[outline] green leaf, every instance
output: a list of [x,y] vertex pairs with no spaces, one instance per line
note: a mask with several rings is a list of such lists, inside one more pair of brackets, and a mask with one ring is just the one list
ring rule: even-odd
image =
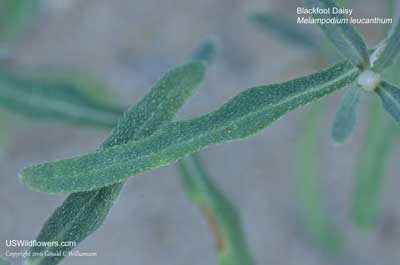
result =
[[338,254],[344,250],[344,239],[330,219],[323,205],[323,199],[321,193],[320,163],[319,136],[319,129],[321,113],[322,108],[318,106],[312,109],[306,118],[304,128],[298,140],[296,147],[296,191],[303,220],[308,232],[310,233],[312,237],[321,248],[329,252]]
[[[340,54],[342,55],[356,66],[363,69],[369,66],[369,59],[367,47],[362,37],[350,23],[318,23],[328,38],[334,45]],[[305,0],[305,4],[307,8],[313,8],[328,9],[337,8],[337,6],[333,0]],[[314,19],[339,19],[337,20],[346,19],[346,16],[339,14],[313,14]]]
[[174,162],[209,145],[246,138],[260,131],[290,111],[319,99],[342,88],[352,82],[358,77],[359,71],[346,61],[318,73],[283,83],[256,87],[247,90],[232,99],[215,111],[195,119],[170,123],[146,139],[104,149],[85,155],[64,160],[36,165],[25,169],[19,175],[22,182],[33,190],[51,193],[85,191],[99,188],[123,181],[130,177]]
[[8,261],[0,257],[0,265],[10,265],[12,264]]
[[[138,104],[126,112],[116,126],[111,135],[102,145],[101,150],[115,145],[124,144],[130,141],[137,141],[149,136],[166,123],[170,121],[174,118],[175,114],[194,92],[203,79],[205,74],[205,66],[201,63],[195,62],[178,67],[167,73]],[[93,191],[87,192],[80,192],[71,194],[46,222],[37,238],[38,241],[74,241],[78,243],[94,232],[102,225],[112,206],[122,189],[124,182],[116,184]],[[28,264],[46,264],[48,265],[57,264],[63,257],[38,257],[36,258],[30,258]],[[57,248],[35,247],[31,252],[37,252],[54,251],[58,250],[67,251],[73,248]]]
[[400,20],[399,20],[396,25],[397,26],[393,27],[389,36],[384,42],[384,48],[380,54],[379,55],[377,59],[373,64],[373,68],[376,72],[380,72],[394,63],[396,60],[400,50]]
[[32,118],[52,120],[61,120],[82,125],[86,125],[104,127],[111,127],[115,125],[122,112],[122,108],[95,100],[90,96],[83,92],[72,82],[55,82],[47,80],[43,80],[27,78],[13,73],[5,72],[0,72],[0,105],[9,110],[27,117]]
[[356,124],[358,108],[360,104],[361,89],[355,84],[352,84],[343,98],[336,113],[331,133],[333,140],[339,143],[342,143],[346,141],[352,132]]
[[184,158],[179,163],[179,168],[181,173],[181,177],[184,189],[187,195],[199,208],[205,216],[217,242],[219,257],[219,265],[240,265],[244,264],[248,265],[255,264],[249,250],[244,234],[239,215],[235,208],[229,200],[208,175],[199,158],[195,154]]
[[[104,81],[97,77],[89,71],[85,70],[78,72],[73,70],[55,71],[48,70],[44,72],[31,74],[28,78],[36,80],[41,80],[42,82],[55,83],[67,83],[71,86],[75,87],[83,94],[87,97],[97,101],[105,104],[116,105],[114,101],[114,97],[110,91],[109,87],[106,86]],[[119,107],[121,114],[125,111],[125,108]]]
[[316,49],[320,46],[315,35],[311,34],[302,27],[286,18],[284,14],[271,13],[267,12],[253,12],[249,17],[258,27],[267,33],[271,33],[287,42],[289,44],[294,45],[298,45],[307,48]]
[[400,122],[400,90],[399,88],[384,81],[383,81],[377,89],[375,90],[381,99],[384,109],[398,122]]
[[203,43],[196,49],[192,55],[192,56],[191,60],[196,61],[204,61],[208,64],[211,64],[214,58],[215,58],[216,50],[216,46],[215,42],[211,40],[208,40]]
[[400,60],[397,60],[394,64],[385,69],[381,74],[382,75],[382,79],[389,83],[399,86],[400,84],[400,75],[397,73],[399,73],[400,65]]
[[40,0],[3,0],[0,4],[0,39],[13,38],[31,25],[32,18],[34,17],[37,12]]
[[355,225],[360,228],[369,228],[376,224],[381,208],[381,204],[384,180],[388,165],[395,141],[398,135],[398,129],[396,125],[383,110],[376,100],[370,109],[368,117],[369,122],[358,161],[355,173],[354,191],[352,194],[352,218]]
[[1,110],[0,113],[0,153],[5,145],[9,142],[11,136],[10,135],[8,123],[8,119],[5,114]]

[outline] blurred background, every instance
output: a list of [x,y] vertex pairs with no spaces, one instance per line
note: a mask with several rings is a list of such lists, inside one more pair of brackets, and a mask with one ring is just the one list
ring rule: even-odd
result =
[[[303,49],[257,27],[249,17],[253,11],[282,13],[295,25],[297,7],[302,5],[302,1],[284,0],[200,0],[85,0],[41,0],[32,17],[26,13],[29,22],[17,34],[11,33],[0,39],[0,48],[3,52],[3,67],[11,67],[19,71],[44,75],[75,74],[95,80],[103,85],[96,91],[112,101],[128,107],[136,103],[167,70],[184,62],[196,47],[206,39],[214,38],[219,46],[215,60],[208,71],[206,80],[194,98],[180,112],[177,118],[191,118],[215,109],[240,91],[253,86],[283,81],[312,72],[328,65],[321,57],[320,52],[312,49]],[[356,228],[351,219],[352,193],[354,189],[354,172],[368,129],[368,111],[363,103],[355,133],[346,145],[334,145],[330,137],[331,125],[341,93],[334,95],[322,103],[323,113],[318,131],[318,142],[321,173],[319,187],[324,211],[346,244],[346,254],[340,255],[324,247],[306,223],[297,193],[295,159],[296,148],[300,134],[304,132],[304,123],[309,107],[291,113],[254,137],[244,141],[209,147],[200,153],[210,173],[240,212],[248,242],[257,264],[313,265],[320,264],[398,264],[400,260],[400,224],[399,165],[394,161],[400,150],[393,149],[383,181],[382,202],[376,222],[367,229]],[[130,179],[104,226],[77,247],[82,251],[96,251],[98,256],[89,258],[75,257],[65,259],[62,264],[100,264],[203,265],[216,264],[215,243],[201,214],[184,195],[175,164]],[[34,163],[73,156],[95,150],[110,132],[106,130],[65,125],[61,122],[33,121],[0,109],[0,256],[6,252],[5,239],[34,239],[53,210],[62,203],[64,197],[32,192],[18,181],[17,174],[23,168]],[[346,4],[354,9],[354,17],[386,17],[388,9],[382,0],[353,0]],[[363,33],[371,48],[384,37],[384,25],[364,25],[356,28]],[[304,30],[322,37],[316,26],[301,26]],[[326,49],[335,52],[328,44]]]

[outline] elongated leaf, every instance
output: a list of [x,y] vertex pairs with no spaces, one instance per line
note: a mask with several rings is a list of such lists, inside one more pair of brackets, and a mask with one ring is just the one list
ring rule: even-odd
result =
[[25,78],[12,73],[0,72],[0,106],[19,114],[32,118],[55,120],[61,120],[82,125],[87,125],[103,127],[111,127],[115,125],[119,117],[123,112],[121,108],[109,104],[105,104],[95,100],[81,91],[74,84],[65,82],[50,82],[46,80],[37,80]]
[[[83,71],[77,72],[73,70],[65,70],[62,72],[56,70],[54,71],[48,71],[37,73],[31,74],[28,78],[36,80],[41,80],[42,82],[55,83],[67,83],[77,88],[83,94],[87,97],[89,97],[96,101],[113,105],[115,105],[113,96],[109,89],[101,79],[97,77],[89,71]],[[121,116],[125,109],[125,108],[120,107],[121,111]]]
[[398,122],[400,122],[400,89],[396,87],[395,86],[383,81],[379,87],[375,90],[381,99],[383,104],[383,106],[388,113]]
[[204,61],[208,63],[209,64],[211,64],[215,56],[216,50],[216,45],[214,41],[210,40],[208,40],[203,43],[196,49],[192,55],[192,56],[191,60],[196,61]]
[[321,193],[320,162],[320,154],[318,136],[319,127],[322,108],[318,106],[311,110],[306,119],[304,128],[297,143],[296,148],[296,192],[299,199],[299,205],[304,223],[308,231],[321,248],[332,253],[340,253],[344,247],[344,239],[337,229],[331,221],[323,206],[323,201]]
[[0,3],[0,39],[12,38],[25,29],[31,25],[31,21],[34,16],[37,12],[40,0],[2,0]]
[[292,45],[296,45],[311,49],[317,49],[319,46],[316,36],[315,36],[307,31],[305,29],[294,22],[290,22],[288,18],[286,18],[284,14],[277,14],[266,12],[255,12],[250,14],[250,18],[259,28],[263,30],[267,33],[271,33],[287,42],[288,44]]
[[[205,66],[201,63],[191,63],[177,68],[169,72],[157,83],[146,97],[135,106],[126,112],[110,136],[103,144],[100,149],[102,149],[136,140],[142,139],[152,134],[159,128],[167,122],[171,121],[176,113],[184,103],[194,92],[196,88],[203,79],[205,72]],[[108,214],[114,202],[118,196],[125,182],[122,182],[90,192],[80,192],[71,194],[57,210],[56,210],[43,227],[37,239],[39,241],[74,241],[78,243],[95,231],[101,226]],[[31,258],[27,264],[46,264],[48,265],[57,264],[63,257],[49,257],[43,257]],[[65,247],[54,248],[38,247],[34,247],[31,252],[40,252],[61,250],[66,251],[72,249]]]
[[123,181],[130,177],[158,167],[165,166],[209,145],[247,138],[263,129],[273,122],[292,110],[321,98],[342,88],[352,82],[358,77],[359,71],[347,62],[336,65],[329,69],[284,83],[256,87],[246,90],[223,105],[220,109],[195,119],[191,120],[170,123],[146,139],[97,151],[86,155],[59,161],[41,164],[30,167],[22,171],[19,176],[22,182],[33,190],[51,193],[85,191],[99,188]]
[[[318,23],[328,38],[334,45],[337,48],[338,52],[355,65],[363,69],[369,66],[369,58],[366,44],[359,33],[356,30],[350,23],[323,23]],[[328,9],[338,8],[333,0],[305,0],[305,4],[307,8],[313,8]],[[313,14],[314,19],[319,19],[322,21],[325,19],[337,19],[341,21],[347,17],[341,14],[333,14],[330,11],[330,14]]]
[[361,90],[356,84],[352,84],[348,91],[343,98],[336,113],[336,114],[332,129],[332,136],[333,140],[339,143],[343,143],[349,137],[355,126],[356,122],[358,109],[360,102]]
[[7,124],[8,120],[4,113],[3,114],[0,110],[0,151],[8,141],[9,137],[9,133]]
[[365,137],[360,154],[355,173],[355,180],[352,205],[352,218],[355,225],[360,228],[369,228],[376,223],[381,207],[382,194],[383,190],[384,178],[390,157],[391,152],[394,147],[394,142],[398,135],[398,127],[381,108],[377,101],[373,101],[368,117],[370,121],[368,125]]
[[239,215],[235,208],[223,193],[207,174],[204,167],[198,157],[194,154],[179,161],[179,168],[181,172],[181,176],[184,189],[188,196],[200,209],[206,218],[217,242],[219,255],[219,265],[240,265],[244,264],[249,265],[254,264],[254,262],[246,242]]
[[383,50],[380,54],[376,61],[373,64],[373,69],[378,72],[382,71],[386,68],[394,63],[397,58],[398,55],[400,50],[400,20],[399,20],[396,25],[396,26],[392,28],[391,32],[387,40],[385,40],[385,46]]
[[11,265],[11,263],[4,259],[0,257],[0,265]]

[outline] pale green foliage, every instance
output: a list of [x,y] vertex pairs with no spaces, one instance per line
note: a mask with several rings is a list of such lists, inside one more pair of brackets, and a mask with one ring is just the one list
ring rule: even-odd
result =
[[1,110],[0,113],[0,153],[1,151],[1,150],[8,141],[8,140],[10,136],[9,136],[8,120],[5,114]]
[[344,250],[344,239],[339,233],[335,226],[330,221],[325,208],[322,203],[323,200],[321,192],[320,163],[319,125],[323,112],[321,107],[314,107],[307,115],[302,132],[296,146],[296,188],[301,214],[305,225],[314,240],[325,250],[332,253],[338,253]]
[[319,45],[317,38],[303,27],[299,26],[295,21],[292,22],[282,14],[266,12],[255,12],[250,15],[250,19],[261,29],[269,33],[275,34],[278,37],[286,40],[288,44],[302,46],[306,48],[313,49],[317,49]]
[[250,265],[254,264],[254,262],[246,242],[239,215],[234,207],[223,193],[208,175],[204,167],[199,159],[195,154],[182,159],[179,163],[179,167],[181,172],[181,176],[184,189],[188,196],[199,208],[205,216],[217,242],[219,257],[219,265],[241,265],[243,264]]
[[343,143],[350,135],[356,123],[357,117],[358,108],[360,104],[360,98],[361,90],[356,84],[352,84],[343,98],[337,110],[331,133],[334,140],[339,143]]
[[[340,54],[341,54],[347,59],[351,61],[354,65],[359,67],[364,68],[368,67],[369,63],[369,59],[368,54],[367,47],[363,40],[361,36],[354,28],[350,23],[337,23],[335,24],[327,23],[325,24],[320,24],[321,28],[329,39],[335,46]],[[333,0],[305,0],[305,5],[309,8],[314,8],[331,9],[337,6]],[[332,12],[329,14],[316,14],[312,16],[317,19],[329,19],[333,18],[342,19],[346,17],[341,14],[332,14]]]
[[[164,124],[174,118],[175,114],[181,107],[187,99],[191,97],[198,86],[204,78],[205,70],[205,66],[201,63],[195,62],[178,67],[167,73],[139,103],[126,112],[113,130],[111,135],[103,144],[101,148],[102,149],[132,141],[137,141],[147,137],[152,134]],[[99,228],[107,216],[114,202],[118,196],[124,184],[123,182],[89,192],[74,193],[69,196],[60,207],[56,210],[43,227],[37,239],[40,241],[74,241],[78,243],[84,239]],[[34,264],[45,264],[49,265],[58,263],[63,257],[38,257],[29,259],[29,263]],[[71,247],[54,247],[50,248],[42,247],[32,248],[32,252],[38,252],[62,250],[66,251],[71,249]]]
[[41,0],[2,0],[0,3],[0,39],[6,39],[13,38],[20,33],[30,26],[32,19],[36,13]]
[[382,82],[380,87],[376,90],[377,93],[381,99],[384,107],[388,113],[390,113],[393,118],[398,122],[400,122],[400,89],[386,82]]
[[352,217],[355,225],[362,228],[367,228],[372,226],[376,223],[381,207],[381,201],[383,189],[384,178],[390,157],[391,152],[394,146],[394,142],[398,135],[398,130],[397,126],[382,109],[376,99],[374,101],[369,112],[368,118],[371,122],[367,126],[364,143],[362,146],[355,173],[355,181],[353,194],[352,211]]
[[[95,231],[104,221],[128,177],[172,163],[183,158],[181,164],[186,190],[193,201],[201,207],[208,219],[216,225],[215,236],[224,243],[220,249],[220,265],[253,264],[245,243],[238,216],[230,203],[208,178],[194,157],[184,157],[210,145],[247,138],[259,132],[292,110],[320,99],[354,82],[362,71],[371,69],[366,45],[358,32],[350,24],[326,25],[321,27],[339,52],[349,60],[317,73],[283,83],[254,87],[244,91],[215,111],[191,120],[172,122],[174,115],[203,79],[205,67],[203,63],[192,63],[173,70],[158,83],[147,96],[124,115],[110,136],[97,151],[78,157],[36,165],[23,170],[20,174],[21,181],[33,190],[51,193],[73,192],[48,220],[37,239],[45,241],[81,241]],[[61,120],[78,124],[105,127],[113,127],[122,110],[100,102],[75,89],[73,85],[60,82],[40,82],[8,73],[0,73],[0,104],[13,111],[32,117]],[[320,201],[319,187],[318,148],[316,137],[317,115],[312,114],[306,126],[311,129],[301,137],[298,147],[298,172],[297,185],[305,216],[305,221],[314,237],[330,250],[340,250],[343,242],[326,216]],[[356,191],[354,212],[357,220],[372,220],[377,213],[381,181],[373,182],[373,176],[360,171],[363,176],[359,177],[360,191]],[[355,124],[359,90],[355,89],[342,103],[334,127],[333,137],[342,142],[350,133]],[[376,91],[381,98],[385,109],[400,122],[400,90],[383,80]],[[386,42],[386,47],[374,65],[374,70],[380,74],[381,70],[393,63],[398,51],[399,41],[398,25]],[[268,17],[255,17],[256,23],[263,24],[264,28],[275,28],[281,34],[312,46],[313,41],[289,26],[279,23]],[[193,56],[196,60],[210,61],[214,52],[213,45],[209,43],[200,48]],[[306,0],[307,6],[312,7],[330,8],[335,6],[334,0]],[[61,258],[44,257],[30,260],[30,264],[57,264]],[[374,175],[383,175],[381,170],[382,160],[373,160],[366,155],[372,152],[366,149],[365,163],[377,162],[377,171],[372,170]],[[386,142],[376,140],[375,148],[385,152]],[[359,212],[364,204],[372,204],[370,212]],[[342,15],[326,16],[317,14],[317,18],[331,17],[343,18]],[[310,150],[306,155],[300,155],[300,148]],[[38,248],[33,251],[41,252],[49,249]],[[373,195],[365,199],[366,190]],[[374,136],[367,136],[372,139],[380,139]]]
[[[381,104],[375,99],[370,106],[368,114],[368,123],[359,156],[355,172],[355,181],[352,195],[353,199],[352,204],[352,217],[354,225],[361,228],[370,228],[376,225],[382,205],[382,200],[386,170],[390,157],[395,146],[395,141],[398,137],[398,126],[383,110]],[[400,84],[400,76],[397,71],[400,67],[400,62],[398,61],[386,69],[383,75],[384,79],[396,85]]]
[[57,80],[47,80],[39,78],[32,78],[9,72],[0,72],[0,104],[7,109],[26,117],[35,118],[45,120],[62,120],[81,125],[86,125],[104,127],[112,127],[117,121],[122,112],[122,108],[106,103],[97,100],[83,91],[72,82]]
[[344,62],[317,73],[280,84],[276,84],[251,88],[241,93],[213,112],[192,120],[174,122],[165,126],[153,135],[141,141],[131,142],[126,144],[104,149],[82,156],[64,160],[36,165],[23,170],[20,175],[21,181],[33,190],[51,193],[85,191],[99,188],[123,181],[130,177],[158,167],[165,166],[209,145],[221,143],[228,141],[244,139],[260,131],[288,112],[299,107],[319,99],[346,86],[357,78],[359,71],[348,63]]
[[388,37],[384,42],[384,48],[380,55],[379,55],[377,60],[373,63],[373,68],[374,70],[379,72],[383,70],[394,63],[396,60],[399,53],[400,39],[400,20],[399,20],[396,25],[397,26],[393,27]]
[[0,265],[10,265],[12,264],[8,261],[0,257]]
[[203,61],[208,64],[211,64],[214,58],[215,58],[215,54],[217,49],[216,46],[215,41],[211,40],[208,40],[201,44],[193,53],[191,57],[191,60],[196,61]]

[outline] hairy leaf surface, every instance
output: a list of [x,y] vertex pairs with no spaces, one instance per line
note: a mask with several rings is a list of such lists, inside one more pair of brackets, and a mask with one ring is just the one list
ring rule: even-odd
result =
[[95,100],[91,97],[79,90],[79,88],[72,83],[64,82],[54,82],[46,80],[37,80],[20,76],[13,73],[5,72],[0,72],[0,105],[7,109],[19,114],[33,118],[53,120],[62,120],[83,125],[89,125],[103,127],[111,127],[115,125],[122,112],[121,108]]
[[[149,136],[166,123],[172,120],[176,113],[184,103],[194,92],[203,79],[205,72],[205,66],[201,63],[191,63],[174,69],[167,73],[138,104],[126,112],[120,120],[109,138],[102,144],[101,149],[108,148],[115,145],[124,144],[130,141],[139,140]],[[56,210],[43,227],[37,239],[39,241],[74,241],[78,243],[95,231],[101,226],[108,214],[112,206],[122,189],[124,182],[122,182],[96,190],[87,192],[79,192],[71,194],[57,210]],[[58,263],[63,257],[39,257],[29,259],[30,264],[46,264],[50,265]],[[31,252],[43,252],[47,250],[52,251],[61,250],[66,251],[72,248],[58,248],[34,247]]]
[[351,134],[356,124],[358,108],[360,104],[361,89],[355,84],[352,84],[347,92],[341,101],[335,117],[333,125],[331,134],[334,141],[341,143],[345,142]]
[[208,175],[204,167],[196,154],[183,158],[179,163],[179,168],[181,173],[181,177],[184,189],[189,198],[196,204],[205,216],[217,242],[219,257],[219,264],[240,265],[245,264],[250,265],[255,264],[249,250],[244,234],[239,215],[235,208],[229,200]]
[[247,90],[232,99],[215,111],[195,119],[170,123],[146,139],[104,149],[85,155],[73,158],[31,166],[20,173],[20,180],[33,190],[51,193],[85,191],[96,189],[126,180],[127,178],[171,163],[180,159],[209,145],[246,138],[260,131],[290,111],[304,105],[317,100],[346,86],[357,78],[359,71],[346,61],[318,73],[283,83],[256,87]]
[[[369,64],[369,59],[367,47],[362,37],[350,23],[327,23],[323,24],[319,24],[325,33],[328,38],[334,45],[337,48],[338,52],[351,62],[356,66],[360,68],[366,68]],[[305,0],[306,7],[311,8],[315,8],[328,9],[337,8],[337,6],[333,0]],[[330,14],[315,14],[312,16],[316,19],[336,19],[340,20],[346,18],[346,16],[339,14],[334,14],[333,15],[331,11]]]

